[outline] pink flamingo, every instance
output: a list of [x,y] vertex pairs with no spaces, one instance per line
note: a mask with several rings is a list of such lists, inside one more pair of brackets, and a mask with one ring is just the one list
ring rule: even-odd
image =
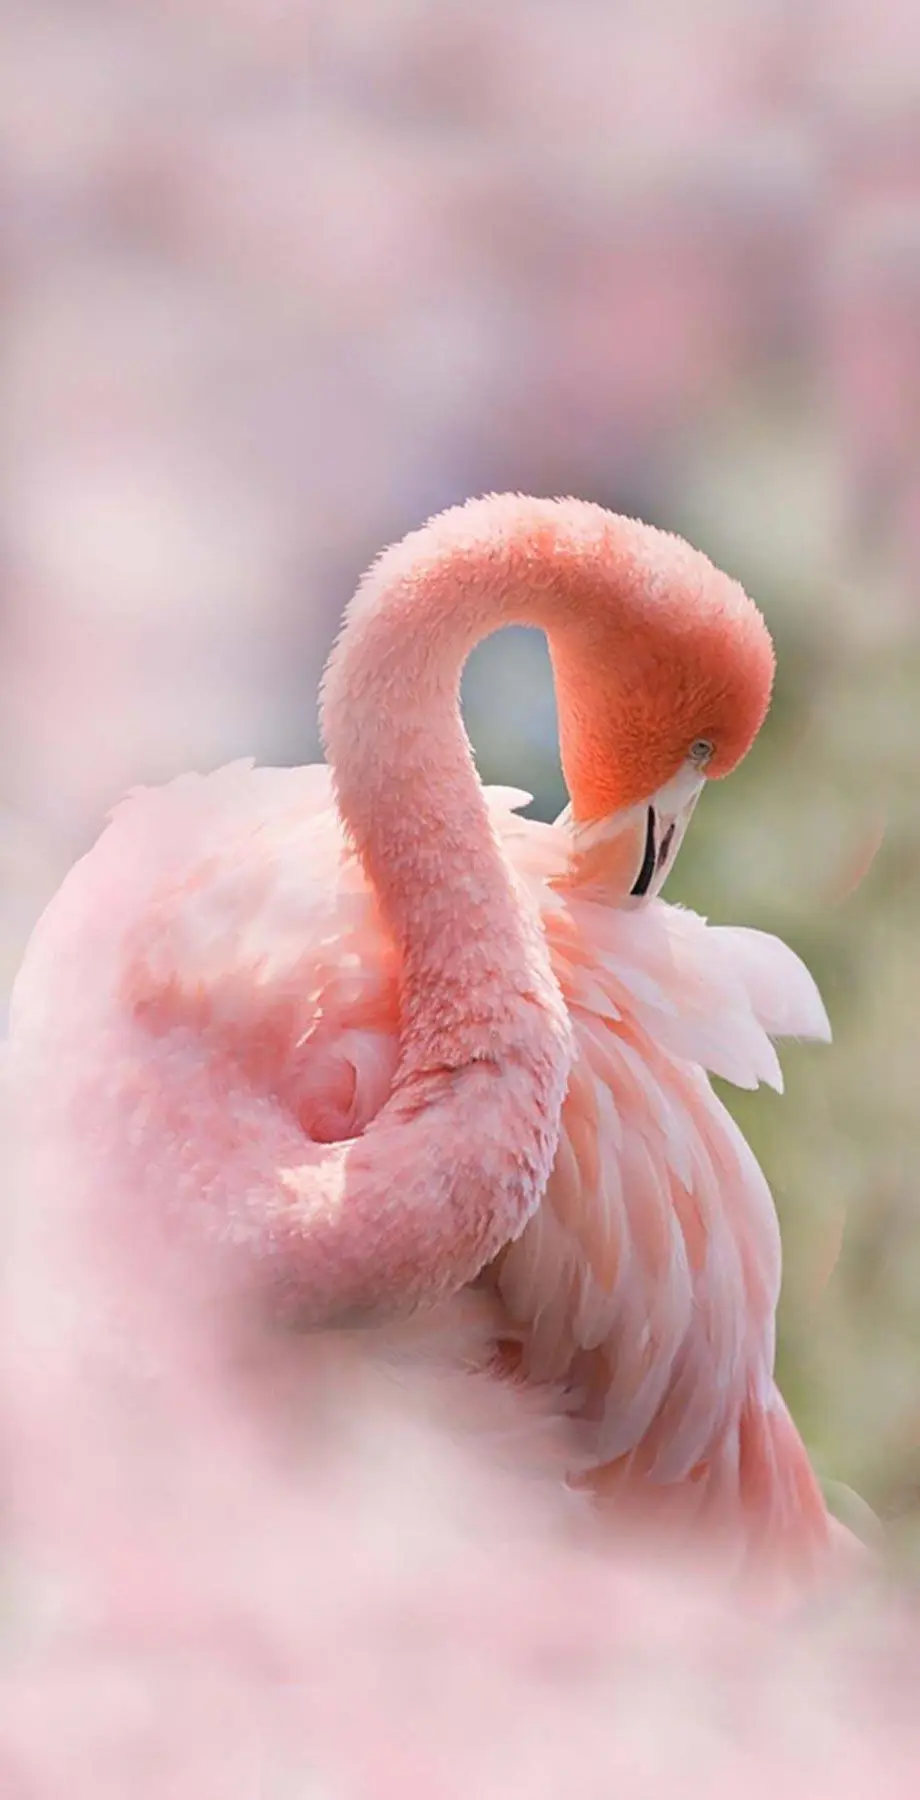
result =
[[[243,1278],[311,1328],[377,1327],[426,1355],[446,1317],[459,1321],[455,1356],[541,1393],[572,1424],[573,1478],[624,1520],[630,1510],[685,1534],[720,1533],[746,1567],[820,1567],[834,1531],[805,1451],[773,1380],[780,1246],[774,1206],[756,1161],[708,1082],[711,1071],[743,1087],[782,1083],[771,1036],[829,1037],[826,1015],[810,975],[780,941],[750,930],[716,927],[657,898],[707,776],[725,776],[748,751],[768,708],[775,658],[764,620],[739,586],[679,539],[587,503],[493,496],[450,510],[384,553],[361,584],[326,672],[321,711],[329,765],[285,770],[238,765],[130,796],[37,925],[12,997],[12,1063],[40,1100],[44,1136],[131,1206],[132,1230],[150,1216],[207,1241],[209,1265]],[[571,809],[552,826],[519,816],[522,794],[480,786],[460,717],[459,680],[466,655],[481,637],[514,622],[543,628],[550,644]]]

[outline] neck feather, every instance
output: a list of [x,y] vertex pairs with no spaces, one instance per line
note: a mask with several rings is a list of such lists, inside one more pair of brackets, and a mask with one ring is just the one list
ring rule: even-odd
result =
[[357,595],[327,671],[323,699],[323,727],[340,813],[373,887],[386,925],[400,951],[403,971],[404,1060],[450,1067],[499,1050],[512,1021],[549,1002],[558,1016],[556,991],[539,922],[519,889],[492,826],[460,712],[460,679],[467,656],[477,642],[506,623],[535,621],[509,587],[505,568],[480,569],[471,555],[443,556],[427,569],[412,558],[410,539],[383,558]]

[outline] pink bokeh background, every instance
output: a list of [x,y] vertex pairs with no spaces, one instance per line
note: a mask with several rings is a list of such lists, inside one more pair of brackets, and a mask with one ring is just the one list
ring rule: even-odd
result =
[[[682,862],[694,904],[788,934],[822,978],[838,1040],[822,1066],[791,1058],[788,1100],[743,1116],[777,1190],[788,1245],[783,1376],[821,1468],[866,1492],[896,1544],[892,1592],[848,1599],[778,1634],[669,1572],[595,1555],[524,1482],[481,1462],[427,1393],[399,1396],[348,1355],[303,1355],[297,1432],[202,1378],[182,1334],[163,1324],[162,1355],[178,1363],[158,1400],[111,1362],[65,1258],[50,1276],[28,1225],[32,1196],[7,1169],[12,1335],[3,1359],[9,1597],[0,1616],[0,1792],[11,1800],[287,1800],[287,1796],[713,1795],[908,1796],[916,1790],[915,1677],[920,1655],[911,1584],[920,1541],[917,1163],[920,597],[920,8],[899,0],[156,0],[0,0],[0,418],[0,1006],[39,910],[125,788],[244,755],[286,763],[316,756],[315,688],[343,606],[370,557],[437,507],[489,488],[577,493],[683,531],[743,579],[764,605],[781,654],[777,705],[755,768],[714,800]],[[483,773],[531,787],[543,813],[562,803],[551,691],[541,646],[515,633],[474,659],[466,700]]]

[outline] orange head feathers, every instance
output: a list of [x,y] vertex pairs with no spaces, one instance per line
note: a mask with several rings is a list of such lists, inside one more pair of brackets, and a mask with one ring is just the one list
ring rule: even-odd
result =
[[[748,751],[768,711],[774,668],[773,646],[763,617],[738,584],[678,537],[577,499],[543,499],[509,494],[486,496],[449,509],[386,551],[363,582],[351,614],[355,620],[375,614],[384,598],[390,619],[400,618],[400,657],[413,660],[413,689],[438,662],[436,648],[451,642],[460,662],[478,638],[510,622],[536,625],[547,633],[555,676],[562,761],[576,820],[589,823],[648,799],[676,776],[698,745],[697,764],[716,777],[728,773]],[[376,673],[391,638],[368,639],[367,667]]]
[[541,500],[507,494],[473,502],[444,516],[466,540],[467,553],[479,552],[480,567],[498,564],[516,616],[545,627],[549,640],[557,692],[562,760],[576,819],[595,820],[653,796],[692,756],[714,777],[729,773],[748,751],[767,713],[774,674],[774,650],[764,619],[739,585],[678,537],[579,500]]

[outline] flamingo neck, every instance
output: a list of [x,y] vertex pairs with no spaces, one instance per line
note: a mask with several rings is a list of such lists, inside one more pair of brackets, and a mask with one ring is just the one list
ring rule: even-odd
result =
[[537,917],[518,887],[492,825],[460,712],[460,679],[467,656],[478,641],[508,622],[535,622],[498,574],[465,587],[462,570],[448,561],[421,573],[405,553],[412,539],[391,551],[360,589],[326,673],[323,700],[323,730],[340,814],[373,889],[385,924],[398,949],[402,968],[403,1067],[459,1067],[478,1057],[498,1057],[524,1024],[559,1034],[561,1004]]
[[[552,969],[540,917],[503,854],[476,774],[460,711],[460,680],[465,659],[478,641],[506,624],[531,624],[546,630],[552,651],[569,644],[570,687],[559,694],[570,735],[592,730],[610,702],[610,621],[617,622],[608,569],[610,532],[621,528],[599,509],[505,496],[456,508],[386,552],[359,588],[324,680],[322,724],[339,810],[399,954],[402,974],[400,1056],[393,1093],[356,1144],[337,1147],[330,1166],[338,1172],[321,1209],[311,1211],[310,1281],[324,1260],[337,1271],[333,1300],[314,1297],[313,1320],[378,1318],[451,1294],[471,1281],[524,1227],[542,1198],[556,1154],[561,1111],[574,1052],[572,1026]],[[606,629],[600,682],[597,638],[585,629],[594,618]]]

